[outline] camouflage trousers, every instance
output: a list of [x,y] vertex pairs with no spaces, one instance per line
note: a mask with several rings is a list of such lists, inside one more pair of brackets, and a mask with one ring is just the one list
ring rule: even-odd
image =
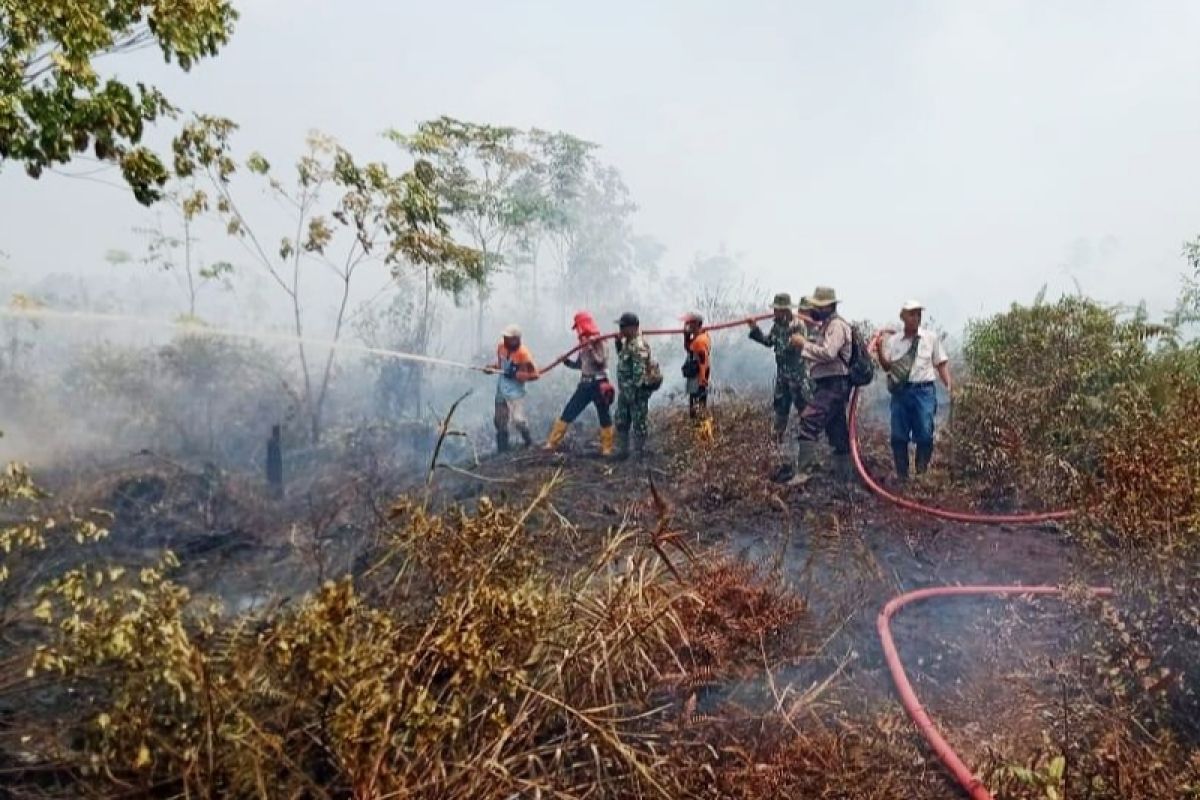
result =
[[774,414],[774,433],[776,442],[782,442],[793,407],[798,416],[803,414],[805,408],[812,396],[812,386],[807,377],[797,378],[790,378],[781,374],[777,374],[774,386],[773,406]]
[[636,449],[640,449],[648,435],[648,411],[649,393],[635,390],[619,392],[615,417],[615,427],[623,445],[631,435]]

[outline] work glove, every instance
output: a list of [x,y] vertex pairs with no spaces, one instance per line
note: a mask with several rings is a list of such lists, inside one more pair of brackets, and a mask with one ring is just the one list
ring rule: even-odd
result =
[[616,393],[615,389],[609,380],[606,378],[599,382],[598,390],[605,404],[610,406],[615,398]]

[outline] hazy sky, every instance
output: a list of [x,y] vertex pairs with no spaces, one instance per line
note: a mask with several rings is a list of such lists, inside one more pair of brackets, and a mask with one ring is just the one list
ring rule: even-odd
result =
[[[244,127],[238,143],[282,161],[297,150],[308,128],[324,129],[364,156],[391,153],[378,133],[442,114],[480,121],[565,130],[602,144],[602,156],[620,168],[641,207],[636,226],[667,244],[666,264],[680,269],[696,253],[728,244],[764,288],[806,291],[817,282],[836,285],[849,316],[888,319],[906,296],[923,297],[952,322],[1031,297],[1043,282],[1065,290],[1075,277],[1086,291],[1108,299],[1169,301],[1183,267],[1179,245],[1200,232],[1200,8],[1197,2],[788,2],[395,2],[391,0],[257,0],[244,4],[242,21],[228,50],[185,77],[163,72],[153,52],[111,64],[125,76],[156,79],[178,105],[233,117]],[[46,271],[100,270],[107,248],[137,246],[128,229],[148,218],[129,198],[107,187],[55,177],[31,182],[10,165],[0,177],[0,249],[10,253],[10,269]]]

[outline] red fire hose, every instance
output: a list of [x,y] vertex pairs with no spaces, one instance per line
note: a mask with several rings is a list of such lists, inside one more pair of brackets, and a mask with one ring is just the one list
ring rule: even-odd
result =
[[[1049,586],[951,586],[920,589],[895,597],[884,606],[877,619],[877,628],[889,669],[902,703],[910,717],[938,757],[973,800],[993,800],[992,795],[962,761],[938,731],[919,701],[906,675],[892,636],[889,623],[893,615],[909,603],[933,597],[998,594],[1003,595],[1058,595],[1063,593],[1062,589]],[[1094,587],[1089,590],[1097,596],[1112,596],[1112,589],[1107,587]]]
[[[862,459],[857,434],[857,413],[859,398],[859,388],[854,388],[851,394],[848,411],[849,434],[852,458],[856,471],[871,491],[880,497],[900,507],[951,521],[981,524],[1033,524],[1070,518],[1077,512],[1071,510],[1014,514],[984,514],[954,511],[926,505],[894,494],[883,488],[868,472]],[[891,332],[885,329],[874,333],[867,350],[873,352],[875,344],[881,336]]]
[[1076,513],[1071,510],[1014,514],[985,514],[954,511],[926,505],[892,493],[881,486],[868,472],[862,459],[858,441],[857,424],[857,411],[860,391],[856,388],[852,391],[848,410],[851,454],[856,471],[870,490],[882,498],[903,508],[948,520],[966,523],[989,524],[1033,524],[1070,518]]
[[[598,341],[605,341],[614,339],[619,335],[616,333],[608,333],[588,340],[585,344],[583,341],[539,370],[539,374],[544,374],[562,363],[583,348],[586,344]],[[773,313],[749,317],[722,323],[718,323],[702,327],[701,331],[712,331],[726,329],[746,325],[751,322],[758,322],[773,318]],[[685,330],[681,329],[656,329],[644,330],[640,333],[644,336],[677,335],[683,334]]]
[[[949,510],[926,505],[892,493],[881,486],[868,472],[862,459],[857,434],[857,411],[860,391],[856,388],[852,391],[848,410],[851,453],[856,471],[870,490],[880,497],[902,508],[956,522],[982,524],[1033,524],[1070,518],[1076,513],[1070,510],[1016,514],[984,514]],[[726,329],[772,318],[774,314],[763,314],[757,316],[705,326],[702,330],[709,331]],[[544,374],[562,363],[581,349],[585,343],[580,343],[541,369],[539,374]],[[652,329],[641,331],[644,336],[674,335],[683,334],[683,329]],[[615,338],[618,334],[610,333],[589,341],[604,341]],[[885,331],[880,331],[872,339],[872,343]]]

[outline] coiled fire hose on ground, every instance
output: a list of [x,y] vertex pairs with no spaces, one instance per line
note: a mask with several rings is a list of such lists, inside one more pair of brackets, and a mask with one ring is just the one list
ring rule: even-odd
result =
[[[890,630],[890,619],[902,608],[912,602],[937,597],[972,595],[1061,595],[1065,590],[1049,586],[949,586],[917,590],[895,597],[884,606],[877,619],[877,627],[886,660],[902,704],[922,735],[957,781],[966,791],[972,800],[994,800],[979,778],[975,776],[941,735],[918,699],[906,675]],[[1097,597],[1108,597],[1114,593],[1109,587],[1093,587],[1088,590]]]
[[885,500],[902,508],[951,521],[976,524],[1017,525],[1035,524],[1066,519],[1074,516],[1075,512],[1071,510],[1009,514],[989,514],[955,511],[927,505],[889,492],[875,480],[867,470],[862,458],[858,439],[857,422],[857,413],[859,402],[859,389],[852,390],[848,412],[851,453],[854,466],[858,474],[870,491]]
[[[884,606],[877,619],[877,627],[887,664],[903,706],[920,732],[955,779],[967,792],[972,800],[994,800],[980,779],[976,777],[941,735],[920,703],[905,672],[890,630],[890,619],[902,608],[912,602],[935,597],[974,595],[1060,595],[1064,591],[1056,586],[954,586],[921,589],[895,597]],[[857,473],[870,490],[879,497],[899,507],[951,521],[981,524],[1032,524],[1069,518],[1074,511],[1037,512],[1020,514],[985,514],[953,511],[923,504],[887,491],[872,477],[865,467],[858,442],[857,415],[860,393],[856,387],[851,393],[848,415],[852,459]],[[707,326],[703,330],[720,330],[772,318],[767,315]],[[545,372],[560,364],[582,348],[581,344],[558,358],[540,372]],[[682,334],[682,329],[642,331],[647,336]],[[1094,587],[1089,590],[1097,596],[1112,596],[1112,589],[1105,587]],[[615,338],[616,334],[607,334],[599,338],[605,340]]]
[[[1072,510],[1010,514],[986,514],[956,511],[931,506],[891,493],[876,481],[867,470],[862,457],[858,439],[857,420],[860,392],[859,388],[854,388],[851,393],[848,409],[849,436],[852,460],[856,471],[870,491],[898,507],[951,521],[975,524],[1009,524],[1013,525],[1034,524],[1067,519],[1076,513]],[[868,351],[873,351],[880,338],[892,332],[883,328],[873,335],[867,347]]]

